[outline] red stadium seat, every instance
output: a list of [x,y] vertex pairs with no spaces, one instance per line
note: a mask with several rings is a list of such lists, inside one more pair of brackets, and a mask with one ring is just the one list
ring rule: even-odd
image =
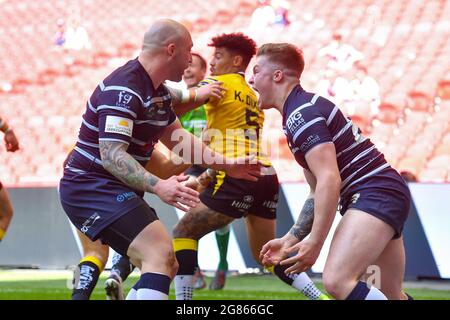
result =
[[409,109],[413,110],[414,111],[419,111],[426,112],[430,111],[432,104],[431,98],[426,94],[422,92],[414,91],[408,93],[407,105]]
[[388,103],[381,103],[379,107],[379,111],[377,115],[376,114],[376,119],[377,119],[384,123],[397,123],[397,121],[400,115],[399,112],[399,108],[392,104]]
[[419,182],[430,182],[441,183],[446,181],[447,176],[447,172],[445,169],[439,168],[428,168],[421,171],[418,177]]
[[437,96],[444,100],[450,100],[450,80],[442,80],[438,82]]
[[443,169],[446,170],[450,169],[450,154],[446,154],[448,155],[438,155],[428,161],[427,166],[429,168]]
[[[257,3],[251,0],[228,0],[224,6],[210,3],[202,0],[162,2],[153,2],[151,17],[142,8],[148,7],[148,0],[110,1],[106,11],[101,1],[83,1],[78,5],[90,15],[83,15],[83,24],[87,30],[92,43],[92,50],[84,54],[75,54],[70,63],[65,63],[66,52],[52,43],[56,29],[56,22],[67,10],[65,2],[57,0],[29,1],[3,1],[0,6],[0,68],[1,72],[0,87],[1,96],[0,115],[7,117],[17,130],[24,148],[19,154],[6,154],[0,178],[4,181],[44,181],[46,177],[35,174],[55,174],[56,169],[38,168],[36,153],[41,153],[54,167],[74,145],[87,98],[95,87],[112,70],[108,64],[131,56],[139,48],[143,33],[154,18],[169,15],[183,22],[192,32],[196,49],[207,57],[211,51],[207,44],[213,34],[235,30],[247,30]],[[280,32],[275,29],[262,30],[255,37],[259,45],[265,42],[284,41],[296,43],[302,47],[306,60],[306,71],[302,76],[303,85],[312,89],[317,84],[317,73],[327,68],[327,59],[317,56],[317,51],[328,44],[336,29],[343,30],[344,40],[365,54],[363,62],[380,86],[382,104],[373,122],[362,114],[353,115],[353,119],[386,155],[393,165],[410,167],[424,177],[436,175],[442,176],[440,157],[450,153],[450,72],[446,66],[450,52],[450,43],[448,35],[448,15],[450,8],[448,1],[364,1],[308,1],[292,0],[290,9],[291,25]],[[292,181],[304,179],[300,169],[293,161],[283,136],[281,138],[280,181]],[[272,127],[268,138],[278,140],[280,136],[280,117],[266,116],[266,128]],[[127,30],[127,32],[111,32],[111,30]],[[440,99],[433,100],[435,92]]]
[[426,162],[425,158],[419,157],[409,157],[403,159],[398,163],[397,168],[401,171],[408,171],[416,175],[419,173],[424,166]]

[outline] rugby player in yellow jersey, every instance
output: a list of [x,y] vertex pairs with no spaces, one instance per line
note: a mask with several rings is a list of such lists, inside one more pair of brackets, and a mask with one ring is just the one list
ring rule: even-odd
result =
[[[217,171],[214,178],[200,195],[201,202],[194,208],[190,209],[175,226],[173,232],[174,248],[179,265],[179,269],[174,281],[176,298],[190,300],[193,294],[192,281],[197,261],[197,246],[199,239],[208,233],[228,225],[235,219],[245,218],[248,240],[255,260],[260,264],[259,253],[264,244],[275,237],[276,225],[276,213],[279,185],[276,173],[267,157],[261,153],[260,138],[265,115],[258,108],[257,96],[245,79],[245,71],[251,59],[256,52],[256,45],[254,41],[241,33],[233,33],[215,36],[209,45],[215,48],[214,54],[210,63],[212,75],[201,82],[199,86],[214,82],[223,83],[224,93],[222,98],[209,100],[205,107],[210,148],[231,158],[235,158],[252,154],[265,165],[265,173],[255,183],[229,177],[225,172]],[[284,271],[288,266],[275,265],[271,270],[283,281],[302,292],[311,299],[325,298],[305,273],[287,276]],[[187,109],[196,107],[191,104],[183,109],[175,107],[176,114],[183,114]]]

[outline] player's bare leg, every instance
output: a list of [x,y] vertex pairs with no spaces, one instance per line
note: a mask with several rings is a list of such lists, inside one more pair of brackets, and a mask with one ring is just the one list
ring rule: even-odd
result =
[[[171,239],[164,226],[159,220],[155,220],[142,230],[131,243],[126,254],[130,257],[130,262],[141,270],[141,277],[136,286],[128,294],[127,299],[134,300],[167,300],[170,283],[176,273],[178,268],[178,264],[175,258]],[[150,289],[150,285],[155,289]]]
[[[377,260],[388,245],[394,235],[393,228],[381,220],[360,210],[350,209],[344,215],[335,232],[328,255],[323,274],[323,279],[326,290],[337,299],[356,299],[379,300],[386,299],[386,296],[379,290],[373,286],[368,288],[366,283],[359,281],[362,275],[366,273],[367,268]],[[401,277],[400,273],[395,277]]]
[[193,291],[193,277],[197,263],[197,252],[198,240],[208,233],[231,223],[235,219],[210,209],[201,202],[196,207],[190,210],[178,221],[173,230],[174,246],[177,259],[180,265],[177,276],[175,278],[175,290],[177,300],[188,300],[192,299]]
[[8,228],[13,216],[13,210],[11,202],[7,192],[5,188],[0,184],[0,241],[2,240]]
[[405,254],[403,241],[403,237],[391,240],[382,253],[372,265],[375,267],[368,272],[363,278],[366,280],[376,279],[377,275],[373,273],[380,271],[379,278],[379,288],[386,297],[390,300],[407,300],[408,296],[404,293],[402,289],[405,267]]
[[[253,256],[258,263],[263,264],[260,260],[260,252],[264,244],[276,237],[276,220],[263,218],[255,215],[247,215],[245,219],[249,244],[251,248]],[[281,280],[301,292],[310,299],[314,300],[327,298],[315,285],[305,272],[291,276],[287,276],[284,271],[291,265],[284,266],[277,265],[268,269]]]

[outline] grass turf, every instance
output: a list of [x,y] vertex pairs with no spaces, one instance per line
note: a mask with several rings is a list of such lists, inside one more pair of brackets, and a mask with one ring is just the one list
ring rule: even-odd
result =
[[[71,290],[67,287],[70,285],[71,273],[66,271],[59,272],[26,271],[0,270],[0,300],[65,300],[70,299]],[[206,288],[201,290],[196,290],[194,294],[194,299],[203,300],[305,300],[304,296],[280,281],[275,277],[271,275],[242,275],[238,276],[228,276],[225,289],[217,291],[211,291]],[[417,300],[439,300],[443,299],[450,300],[450,290],[412,289],[405,290]],[[103,287],[107,274],[106,272],[101,277],[92,295],[91,299],[98,300],[105,300],[105,295]],[[137,280],[138,275],[134,274],[125,282],[125,288],[127,292]],[[173,285],[170,292],[170,299],[174,299]],[[316,285],[323,291],[323,286],[319,283]],[[207,277],[208,284],[212,279]]]

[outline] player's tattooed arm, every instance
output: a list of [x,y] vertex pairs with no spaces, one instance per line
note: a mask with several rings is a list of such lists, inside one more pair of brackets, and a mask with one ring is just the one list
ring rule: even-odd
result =
[[100,140],[99,143],[100,150],[103,166],[106,170],[130,187],[134,189],[154,193],[154,186],[158,183],[159,179],[150,173],[135,160],[131,155],[126,152],[127,144],[114,141],[104,141]]
[[301,242],[311,231],[313,225],[314,217],[314,197],[309,197],[305,202],[300,214],[296,222],[292,227],[289,232],[291,234],[296,237]]

